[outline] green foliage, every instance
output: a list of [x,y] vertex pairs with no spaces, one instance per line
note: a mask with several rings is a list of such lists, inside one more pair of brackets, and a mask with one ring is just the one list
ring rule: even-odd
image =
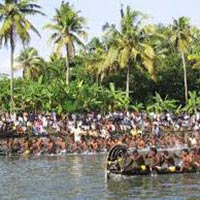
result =
[[36,111],[39,110],[44,110],[49,111],[51,108],[51,103],[52,93],[50,93],[49,88],[44,84],[43,83],[43,76],[39,76],[41,77],[36,81],[31,80],[27,81],[21,86],[16,88],[16,91],[17,93],[15,97],[16,101],[16,107],[20,110],[32,110],[32,109]]
[[154,64],[153,65],[155,54],[154,50],[149,42],[149,32],[145,31],[145,27],[143,25],[143,20],[147,17],[143,14],[130,8],[128,5],[125,10],[121,8],[121,25],[119,31],[116,27],[116,25],[111,25],[107,24],[104,28],[105,30],[105,36],[109,42],[109,49],[107,54],[107,58],[104,65],[109,68],[116,68],[117,65],[121,70],[125,69],[127,74],[126,77],[126,94],[129,98],[130,76],[130,71],[133,67],[134,71],[139,66],[141,70],[145,69],[149,72],[150,76],[153,80],[156,80]]
[[35,79],[39,78],[39,76],[43,74],[45,70],[45,61],[38,55],[38,51],[32,47],[30,47],[21,51],[20,55],[16,58],[16,63],[15,70],[22,69],[23,71],[23,78],[28,79]]
[[190,19],[186,17],[181,17],[177,19],[174,19],[171,32],[171,41],[180,54],[180,56],[182,60],[183,73],[184,77],[183,79],[184,81],[184,87],[185,99],[185,103],[187,103],[188,97],[188,90],[187,75],[187,71],[185,54],[188,53],[188,46],[192,39],[192,29],[190,23]]
[[[64,81],[53,82],[53,84],[45,83],[44,77],[40,76],[38,80],[32,80],[16,79],[14,83],[15,83],[15,101],[16,111],[29,111],[34,110],[35,112],[40,111],[47,111],[56,110],[60,114],[64,112],[85,112],[93,110],[98,110],[103,112],[107,112],[113,110],[123,110],[127,108],[129,102],[125,95],[125,93],[120,90],[116,90],[113,83],[111,83],[109,88],[105,88],[105,87],[94,84],[86,84],[82,81],[75,81],[70,84],[70,86],[66,86]],[[10,107],[9,102],[10,95],[9,90],[9,79],[5,78],[1,78],[0,81],[0,98],[1,105],[0,110],[3,111],[8,111]]]
[[103,95],[101,101],[102,101],[104,106],[103,110],[108,110],[112,111],[117,110],[124,110],[128,108],[129,100],[129,99],[126,95],[126,93],[120,90],[116,90],[115,85],[112,83],[110,83],[109,88],[105,89],[103,88],[102,87],[103,91],[101,89],[101,93],[103,93],[99,95]]
[[144,111],[145,109],[144,105],[145,104],[141,103],[136,102],[134,105],[130,105],[129,108],[129,109],[133,109],[133,111],[138,112]]
[[[179,113],[183,112],[194,113],[199,111],[200,105],[200,30],[196,27],[192,26],[188,18],[182,17],[174,20],[172,24],[166,26],[162,24],[155,25],[151,24],[142,24],[147,16],[127,6],[126,9],[121,8],[121,15],[120,26],[108,23],[104,26],[103,36],[98,38],[91,39],[85,47],[82,40],[86,37],[85,26],[85,18],[80,15],[69,3],[62,2],[56,12],[52,22],[45,27],[53,31],[51,39],[55,45],[55,52],[46,61],[38,55],[37,50],[26,46],[30,39],[29,31],[32,30],[38,34],[37,29],[26,19],[27,14],[32,14],[41,13],[40,8],[37,4],[31,4],[35,1],[13,1],[0,2],[0,45],[10,45],[12,52],[12,57],[11,62],[13,67],[14,50],[17,43],[17,38],[19,38],[25,46],[16,60],[16,67],[23,70],[23,78],[18,78],[14,80],[14,88],[15,110],[24,110],[47,111],[56,110],[59,114],[67,112],[87,112],[93,110],[97,110],[103,112],[131,109],[137,112],[146,110],[157,112],[165,112],[169,111]],[[8,111],[12,106],[12,93],[9,92],[9,78],[0,77],[0,111]],[[190,89],[189,96],[187,102],[187,87]],[[65,52],[65,56],[62,56],[62,52]],[[8,12],[11,14],[6,17]]]
[[86,38],[87,34],[84,30],[84,26],[86,22],[84,17],[79,16],[79,12],[74,11],[73,7],[68,3],[65,3],[63,0],[62,2],[59,9],[56,9],[56,13],[53,19],[53,23],[49,24],[48,24],[44,27],[48,29],[55,31],[54,32],[50,37],[50,41],[53,41],[56,47],[55,51],[57,55],[61,57],[62,48],[63,49],[64,49],[66,53],[66,71],[65,69],[66,77],[66,85],[70,84],[69,83],[69,65],[73,58],[74,58],[76,49],[75,50],[75,45],[77,45],[81,47],[85,47],[81,39],[79,38]]
[[200,111],[200,93],[195,91],[191,92],[190,90],[189,92],[189,98],[187,102],[187,103],[183,109],[183,111],[185,111],[191,114],[193,114],[197,112],[198,111]]
[[5,77],[1,77],[3,78],[0,78],[0,87],[1,85],[0,90],[0,110],[6,112],[4,111],[9,111],[10,107],[9,102],[10,104],[10,96],[9,83],[9,79]]
[[113,84],[111,82],[110,87],[111,88],[105,88],[101,86],[99,86],[95,84],[89,85],[85,84],[81,81],[82,82],[75,82],[71,84],[69,88],[66,89],[66,91],[68,98],[66,98],[64,105],[64,110],[67,112],[87,111],[94,110],[98,110],[106,112],[112,110],[124,109],[127,108],[128,103],[128,99],[126,98],[125,93],[119,90],[116,90]]
[[147,106],[147,110],[149,111],[153,111],[157,113],[159,113],[173,111],[176,109],[177,105],[176,106],[177,101],[175,100],[168,100],[166,96],[164,99],[159,95],[161,94],[156,93],[154,97],[153,98],[153,103],[151,105]]
[[32,23],[28,20],[27,16],[38,14],[40,14],[45,15],[40,11],[41,7],[39,5],[35,4],[33,0],[24,1],[8,0],[4,0],[4,2],[0,4],[0,22],[2,23],[0,29],[0,48],[2,45],[9,46],[11,50],[11,57],[10,61],[11,65],[11,69],[10,94],[10,110],[11,114],[13,112],[14,104],[14,88],[13,84],[14,72],[14,54],[16,46],[16,42],[18,38],[23,44],[24,45],[28,44],[30,41],[31,37],[29,32],[31,31],[36,33],[36,34],[40,36],[39,32],[37,30]]
[[64,80],[65,78],[65,68],[66,62],[64,58],[61,58],[56,55],[56,54],[52,54],[54,55],[51,55],[50,59],[47,63],[46,61],[46,68],[44,76],[44,79],[45,83],[54,84],[55,84],[61,80]]
[[40,36],[40,35],[36,28],[30,22],[27,18],[28,15],[32,15],[39,14],[45,15],[40,11],[41,7],[38,5],[33,3],[34,1],[32,0],[28,1],[4,0],[4,3],[0,3],[0,22],[2,22],[2,25],[0,29],[0,45],[3,44],[8,45],[9,41],[10,42],[14,44],[11,44],[13,49],[15,46],[14,42],[17,38],[15,37],[18,37],[24,44],[29,42],[31,38],[30,34],[29,33],[30,30],[34,32],[38,35]]

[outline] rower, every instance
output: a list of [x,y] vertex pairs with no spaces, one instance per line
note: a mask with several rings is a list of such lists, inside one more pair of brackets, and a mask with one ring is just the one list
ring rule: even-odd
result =
[[175,153],[174,156],[181,159],[180,166],[180,171],[183,172],[188,171],[192,169],[192,158],[190,154],[189,153],[188,148],[187,150],[186,148],[182,150],[182,152],[181,156],[177,156]]
[[[127,154],[123,156],[124,160],[123,162],[123,166],[121,171],[123,172],[127,171],[126,172],[138,171],[136,172],[145,171],[146,169],[145,161],[143,155],[140,155],[137,150],[134,150],[132,154],[130,155]],[[136,163],[136,166],[133,164]]]
[[162,166],[166,166],[168,168],[174,166],[175,166],[175,162],[173,157],[169,155],[168,151],[164,151],[162,157],[163,161],[162,162]]
[[198,147],[197,152],[196,154],[198,163],[200,164],[200,147],[199,149]]
[[200,169],[200,163],[198,155],[196,149],[191,149],[190,154],[191,161],[192,163],[192,167],[195,169]]
[[137,166],[134,167],[143,171],[147,170],[146,169],[145,161],[144,156],[138,153],[137,149],[136,149],[131,153],[133,154],[129,157],[131,158],[133,162],[135,162]]
[[120,166],[119,168],[120,168],[122,172],[127,171],[133,170],[132,169],[133,160],[129,157],[131,156],[126,152],[127,153],[124,153],[122,157],[118,162]]
[[162,163],[162,157],[157,151],[156,147],[151,147],[150,150],[150,154],[148,154],[147,153],[146,158],[150,159],[151,163],[150,168],[151,172],[153,170],[157,170],[161,169]]

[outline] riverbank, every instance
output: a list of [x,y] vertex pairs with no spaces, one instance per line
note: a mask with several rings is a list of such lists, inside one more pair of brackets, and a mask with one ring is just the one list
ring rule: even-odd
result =
[[[3,155],[34,155],[51,154],[74,153],[81,153],[86,152],[91,153],[106,152],[113,146],[119,143],[127,144],[126,145],[131,148],[142,149],[147,149],[154,146],[160,149],[178,148],[184,146],[195,148],[199,148],[200,144],[200,114],[190,115],[184,113],[181,115],[175,115],[171,113],[163,113],[159,114],[153,113],[125,112],[114,112],[103,115],[99,113],[94,112],[82,114],[73,114],[59,115],[53,111],[51,114],[39,113],[40,114],[26,113],[22,113],[10,115],[8,113],[0,115],[0,129],[4,136],[0,143],[0,148]],[[6,132],[4,132],[9,130],[12,138],[9,138]],[[14,137],[18,135],[18,139]],[[11,131],[13,131],[13,136]]]

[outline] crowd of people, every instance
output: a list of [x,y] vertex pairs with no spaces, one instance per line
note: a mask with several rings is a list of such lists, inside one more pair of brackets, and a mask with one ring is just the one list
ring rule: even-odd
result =
[[191,115],[184,113],[178,116],[171,113],[164,113],[158,114],[154,113],[124,112],[111,112],[104,115],[96,112],[80,114],[68,114],[59,116],[56,112],[35,114],[31,112],[29,113],[25,112],[11,115],[7,113],[0,114],[0,135],[8,136],[13,134],[19,137],[16,138],[10,137],[9,138],[0,140],[0,150],[2,154],[9,155],[21,155],[19,154],[28,155],[54,154],[73,153],[107,152],[113,145],[120,143],[127,144],[130,148],[143,149],[147,149],[153,146],[160,148],[179,148],[188,147],[197,148],[200,144],[200,113],[198,113]]

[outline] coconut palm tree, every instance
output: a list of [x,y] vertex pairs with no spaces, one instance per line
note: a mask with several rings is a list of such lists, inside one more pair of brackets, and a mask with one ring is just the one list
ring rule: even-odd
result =
[[0,3],[0,20],[1,24],[0,31],[0,46],[5,45],[9,45],[11,50],[11,56],[10,60],[11,66],[10,89],[10,98],[11,96],[10,111],[12,114],[14,106],[13,87],[13,78],[14,74],[13,69],[14,59],[14,55],[16,44],[17,38],[19,38],[23,44],[27,44],[30,40],[31,38],[29,32],[30,30],[34,32],[38,35],[40,36],[39,32],[37,30],[33,25],[27,18],[27,16],[31,15],[40,14],[45,15],[40,11],[41,7],[39,5],[32,3],[35,1],[31,0],[4,0],[4,3]]
[[105,61],[106,61],[107,53],[106,49],[104,45],[99,39],[100,38],[94,38],[92,39],[87,46],[87,50],[88,50],[87,54],[84,55],[84,58],[86,62],[86,69],[87,71],[95,76],[97,85],[99,84],[99,78],[101,83],[104,77],[106,68],[107,68],[105,64],[106,64]]
[[187,75],[186,62],[185,55],[187,52],[187,48],[192,37],[190,22],[189,18],[183,17],[178,18],[180,19],[174,19],[173,24],[171,27],[171,40],[180,54],[182,61],[183,70],[184,76],[184,81],[185,99],[185,103],[187,103],[188,97],[188,92]]
[[32,46],[21,51],[20,55],[16,58],[16,62],[17,64],[15,68],[16,70],[21,69],[23,69],[23,78],[26,79],[35,79],[39,78],[42,74],[44,70],[44,67],[45,63],[43,59],[38,55],[38,51],[34,48]]
[[194,69],[200,69],[200,38],[199,40],[200,36],[200,30],[196,27],[192,27],[192,35],[193,37],[191,43],[190,42],[189,55],[187,57],[188,61],[190,61],[190,63]]
[[114,66],[118,63],[121,69],[126,69],[126,96],[129,97],[130,73],[131,67],[136,67],[140,66],[146,68],[150,74],[155,81],[155,73],[153,63],[154,56],[155,56],[153,48],[149,44],[147,39],[147,35],[144,30],[142,24],[143,20],[146,16],[137,11],[133,10],[128,6],[127,6],[126,10],[121,9],[121,23],[120,30],[117,29],[116,26],[108,25],[104,27],[106,31],[106,37],[110,37],[111,42],[107,58],[108,58],[106,65],[111,67],[110,63],[115,63]]
[[57,85],[60,80],[62,83],[65,77],[65,58],[60,58],[57,54],[53,53],[50,57],[49,61],[46,64],[46,66],[44,78],[47,83],[55,84]]
[[81,39],[79,38],[81,37],[85,38],[86,37],[86,33],[84,30],[85,20],[86,19],[80,16],[79,15],[79,11],[75,12],[71,6],[63,1],[59,9],[56,9],[56,13],[53,19],[53,23],[52,24],[48,24],[44,27],[54,31],[56,31],[50,36],[50,40],[53,41],[56,46],[56,51],[59,55],[60,54],[63,47],[66,52],[66,85],[70,84],[69,83],[69,64],[72,58],[74,57],[75,53],[75,44],[79,46],[84,47],[84,45]]

